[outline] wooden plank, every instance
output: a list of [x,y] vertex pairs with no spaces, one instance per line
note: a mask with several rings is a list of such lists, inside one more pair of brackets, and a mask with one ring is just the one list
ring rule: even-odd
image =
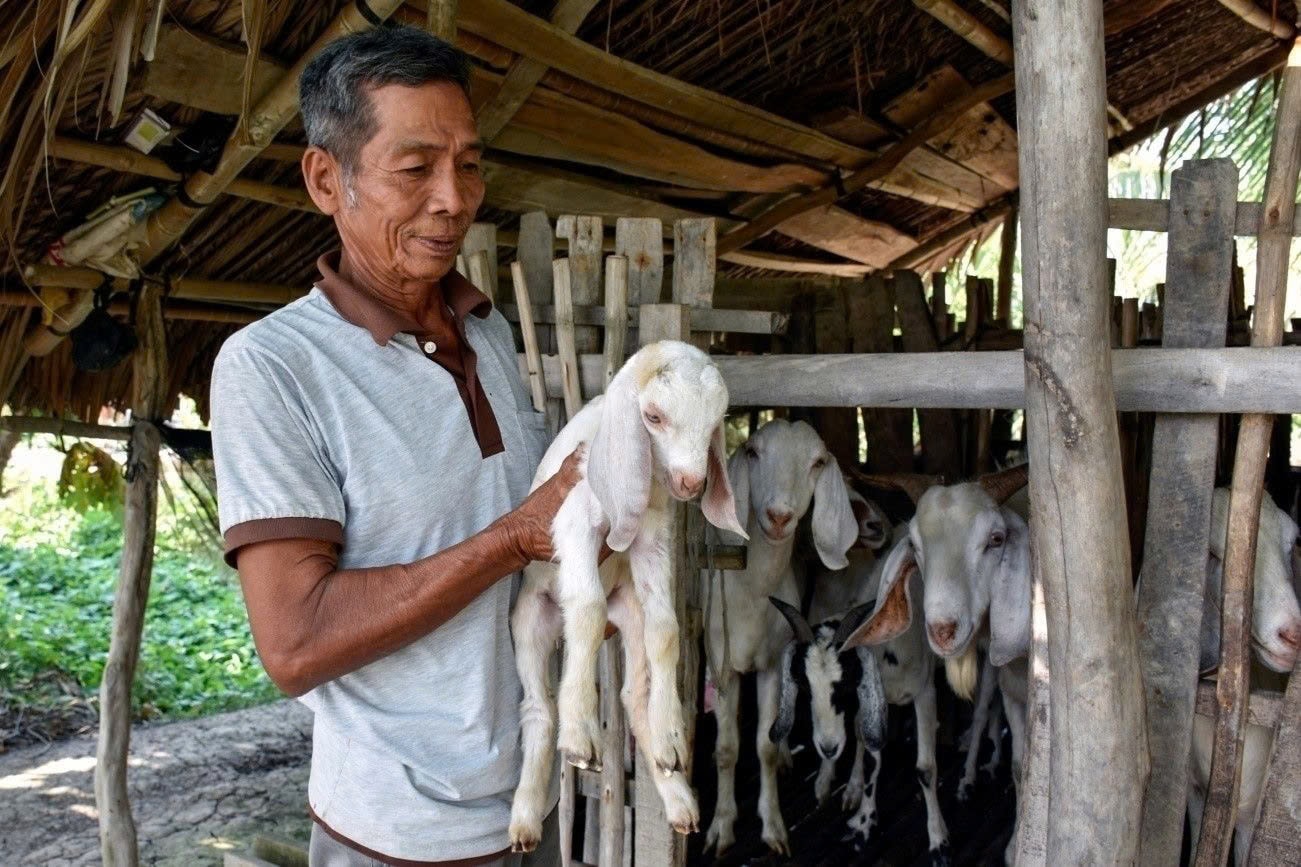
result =
[[[919,409],[918,416],[923,456],[923,472],[955,480],[962,477],[962,448],[955,415],[951,410],[944,408]],[[895,271],[894,276],[894,298],[905,351],[909,353],[930,353],[938,350],[938,340],[929,312],[920,276],[910,271]]]
[[624,857],[625,813],[627,794],[623,757],[627,734],[620,697],[620,687],[623,677],[620,636],[613,636],[605,641],[601,649],[599,676],[600,682],[603,762],[597,799],[599,806],[599,839],[597,864],[622,866]]
[[[516,259],[523,268],[525,282],[534,304],[549,306],[553,299],[553,272],[552,263],[555,257],[555,241],[553,229],[546,213],[542,211],[533,211],[521,215],[516,248]],[[554,329],[549,327],[538,330],[539,347],[542,353],[553,353],[555,349]]]
[[[1113,198],[1108,201],[1109,214],[1108,224],[1110,228],[1160,232],[1168,231],[1168,201],[1161,200]],[[1258,235],[1262,217],[1262,205],[1258,202],[1237,202],[1233,230],[1236,236],[1248,237]],[[1301,235],[1301,223],[1294,221],[1291,230],[1293,236]]]
[[[1025,409],[1023,352],[1010,351],[883,354],[720,356],[713,359],[724,376],[733,406],[854,406]],[[1128,412],[1210,413],[1301,413],[1301,350],[1293,348],[1230,348],[1222,349],[1136,349],[1113,354],[1111,368],[1118,410]],[[597,393],[602,389],[604,356],[592,353],[578,360],[584,392]],[[560,368],[552,355],[543,358],[548,394],[560,395]]]
[[[497,135],[511,120],[533,92],[549,67],[529,57],[518,57],[510,67],[496,96],[476,111],[476,121],[481,136],[488,142],[492,142]],[[598,0],[558,0],[549,19],[554,26],[571,34],[575,32]]]
[[[1147,707],[1147,736],[1151,765],[1143,807],[1139,863],[1177,864],[1182,846],[1193,710],[1198,670],[1199,634],[1185,625],[1201,620],[1220,420],[1214,415],[1160,415],[1155,419],[1142,575],[1138,589],[1139,645]],[[1187,161],[1172,175],[1164,347],[1223,347],[1234,249],[1233,227],[1238,171],[1230,160]],[[1136,337],[1136,304],[1126,304],[1128,328]]]
[[605,275],[605,323],[604,334],[605,340],[606,382],[607,386],[625,360],[625,351],[628,332],[628,306],[629,298],[628,275],[628,259],[622,256],[615,255],[607,257]]
[[854,263],[842,263],[816,262],[780,254],[755,251],[734,250],[718,253],[718,259],[734,264],[757,268],[795,273],[814,274],[843,277],[860,277],[872,270],[871,266]]
[[480,251],[486,255],[488,271],[483,277],[486,281],[485,285],[479,285],[476,281],[476,286],[491,297],[496,297],[499,284],[497,242],[497,228],[494,223],[476,222],[471,225],[462,243],[461,252],[472,266],[470,276],[474,283],[473,260]]
[[[1251,653],[1251,620],[1256,547],[1267,452],[1273,419],[1270,415],[1251,414],[1243,418],[1238,432],[1230,493],[1224,563],[1219,676],[1216,693],[1220,711],[1216,720],[1211,769],[1195,863],[1199,867],[1221,867],[1226,864],[1237,813]],[[1257,249],[1256,285],[1251,344],[1255,347],[1279,346],[1282,337],[1292,229],[1296,215],[1296,193],[1301,157],[1301,47],[1294,44],[1282,77],[1274,133],[1263,198],[1263,213]]]
[[471,283],[491,300],[495,300],[496,293],[491,278],[491,265],[486,251],[480,250],[472,255],[467,263],[469,272],[468,277]]
[[[224,115],[239,115],[241,111],[245,53],[234,49],[230,44],[173,24],[166,24],[159,31],[157,52],[154,61],[145,65],[140,86],[144,93],[157,99]],[[264,55],[254,68],[252,96],[255,103],[262,99],[287,70],[287,65],[266,59]],[[195,74],[195,70],[204,70],[202,75]]]
[[652,304],[661,301],[663,286],[664,252],[664,229],[660,219],[621,217],[616,220],[615,247],[617,254],[628,259],[629,302],[635,304]]
[[[1271,691],[1262,691],[1250,692],[1248,707],[1248,724],[1266,727],[1272,727],[1286,719],[1291,718],[1285,710],[1287,706],[1287,695]],[[1214,719],[1218,712],[1215,683],[1212,679],[1197,682],[1195,704],[1195,714]],[[1295,847],[1295,835],[1288,837],[1289,844]],[[1277,748],[1274,755],[1278,755]],[[1295,824],[1291,829],[1295,831]]]
[[[573,306],[600,304],[601,294],[603,223],[600,216],[579,216],[567,215],[557,218],[556,233],[558,237],[567,238],[569,243],[568,256]],[[575,328],[575,344],[579,353],[597,351],[600,345],[598,331],[592,327]],[[557,296],[557,307],[561,303]]]
[[673,303],[685,305],[692,308],[708,308],[712,306],[716,261],[716,222],[711,218],[674,221],[674,250],[672,288]]
[[569,259],[561,258],[553,262],[553,282],[556,304],[556,330],[559,360],[562,372],[562,395],[564,400],[567,419],[572,419],[583,405],[576,340],[576,330],[573,319],[573,293],[571,279],[571,264]]
[[517,261],[511,264],[513,283],[526,364],[534,409],[539,412],[546,412],[546,397],[545,384],[542,378],[541,354],[533,316],[529,288],[522,264]]
[[[1013,4],[1020,162],[1023,286],[1025,313],[1025,427],[1030,463],[1031,545],[1042,580],[1047,618],[1051,757],[1046,856],[1049,864],[1136,863],[1143,784],[1147,763],[1143,704],[1113,380],[1108,374],[1110,298],[1100,291],[1079,292],[1079,286],[1106,287],[1106,111],[1102,0],[1071,3]],[[1023,821],[1018,837],[1026,842],[1033,828]]]
[[852,260],[880,269],[917,244],[915,239],[887,224],[860,217],[834,205],[829,205],[797,216],[780,224],[776,230],[796,239]]
[[[851,343],[849,351],[859,353],[891,353],[894,345],[893,333],[895,321],[894,285],[878,274],[868,276],[860,287],[850,286],[848,292],[848,320]],[[913,409],[887,409],[865,406],[861,411],[868,444],[866,468],[870,473],[913,472]]]
[[[790,316],[785,313],[772,313],[765,311],[708,309],[698,308],[691,311],[692,331],[756,334],[783,334],[787,329]],[[584,325],[605,327],[609,320],[606,307],[576,306],[573,311],[573,319],[576,325]],[[533,319],[535,323],[554,324],[556,320],[555,306],[534,304],[533,309]],[[516,305],[504,304],[498,306],[504,316],[511,321],[520,321],[519,309]],[[626,313],[626,319],[629,323],[637,321],[637,308],[630,308]]]
[[513,211],[537,210],[555,214],[566,213],[583,213],[615,220],[622,216],[652,217],[665,222],[702,215],[679,207],[667,205],[637,195],[626,185],[609,184],[571,172],[553,170],[543,171],[517,163],[507,163],[497,157],[484,160],[483,171],[486,187],[485,201],[491,206]]
[[157,507],[161,436],[156,423],[165,405],[168,374],[166,335],[161,310],[161,286],[147,282],[141,290],[135,323],[139,344],[133,355],[132,424],[123,525],[123,546],[113,604],[112,631],[100,689],[100,719],[94,778],[95,805],[98,812],[100,844],[103,864],[131,867],[138,863],[136,826],[131,813],[127,784],[127,775],[132,717],[131,697],[152,573]]
[[663,109],[708,126],[837,165],[850,166],[863,162],[864,152],[787,119],[625,61],[597,48],[530,14],[506,0],[480,0],[461,9],[459,27],[518,54],[531,57],[579,79],[612,92]]
[[[1247,859],[1249,867],[1272,867],[1295,860],[1297,852],[1296,830],[1301,826],[1301,800],[1296,796],[1301,790],[1301,670],[1295,667],[1281,701],[1276,700],[1273,744],[1259,813],[1254,829],[1252,846]],[[1247,718],[1249,723],[1269,726],[1270,722],[1256,721],[1259,702],[1257,693],[1250,695]],[[1301,563],[1294,559],[1294,567],[1301,567]]]

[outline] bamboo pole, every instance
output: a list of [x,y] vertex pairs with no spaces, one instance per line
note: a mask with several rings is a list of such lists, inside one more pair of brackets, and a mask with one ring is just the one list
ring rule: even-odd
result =
[[542,377],[542,362],[536,328],[534,323],[529,291],[523,268],[519,261],[511,263],[511,270],[517,306],[519,313],[519,324],[524,344],[528,375],[534,409],[538,412],[546,412],[546,397],[545,384]]
[[109,867],[134,867],[138,862],[136,832],[127,791],[127,769],[131,724],[131,689],[138,657],[152,570],[161,436],[157,425],[165,404],[168,378],[165,335],[158,286],[144,286],[137,307],[138,347],[133,356],[134,390],[124,526],[124,544],[114,601],[112,633],[100,690],[100,722],[94,782],[103,863]]
[[[1218,705],[1211,770],[1196,861],[1197,867],[1222,867],[1227,861],[1237,809],[1250,660],[1251,608],[1257,536],[1266,457],[1273,419],[1269,414],[1249,414],[1242,419],[1237,440],[1230,496],[1224,564],[1220,667],[1217,688]],[[1263,214],[1258,244],[1256,289],[1251,343],[1252,347],[1273,347],[1281,345],[1292,226],[1295,218],[1298,169],[1301,164],[1301,44],[1294,43],[1282,80],[1276,124],[1263,199]]]
[[1267,13],[1256,4],[1255,0],[1219,0],[1220,4],[1240,18],[1255,27],[1268,33],[1281,40],[1291,40],[1297,37],[1296,28],[1286,21]]
[[[168,298],[238,304],[243,303],[285,305],[307,294],[303,289],[275,284],[212,280],[196,277],[181,277],[172,279]],[[36,264],[24,268],[24,281],[36,287],[56,287],[92,291],[103,284],[106,275],[91,268]],[[130,290],[130,281],[122,278],[112,278],[111,287],[114,292],[125,292]]]
[[[1031,544],[1037,576],[1042,581],[1047,614],[1050,751],[1047,864],[1135,864],[1143,788],[1147,773],[1146,736],[1118,438],[1107,315],[1112,300],[1100,289],[1107,285],[1106,117],[1102,0],[1015,4],[1013,9],[1020,160],[1025,345],[1026,433],[1030,451]],[[1030,767],[1041,771],[1040,756],[1030,755]],[[1022,823],[1020,844],[1033,832]]]

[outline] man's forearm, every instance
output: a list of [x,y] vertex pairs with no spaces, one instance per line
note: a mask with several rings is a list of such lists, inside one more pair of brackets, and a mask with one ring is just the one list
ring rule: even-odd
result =
[[455,616],[496,581],[522,568],[527,562],[506,522],[500,521],[460,543],[415,563],[339,570],[333,545],[313,540],[281,540],[251,545],[239,553],[239,567],[257,647],[270,677],[285,691],[295,696],[389,654],[426,635]]

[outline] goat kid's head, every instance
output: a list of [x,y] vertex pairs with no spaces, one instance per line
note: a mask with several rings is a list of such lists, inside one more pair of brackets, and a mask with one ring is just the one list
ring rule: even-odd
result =
[[[891,549],[883,569],[875,612],[847,641],[846,648],[883,643],[903,633],[910,625],[918,600],[923,610],[927,640],[932,650],[947,661],[970,654],[973,642],[988,614],[991,634],[990,657],[997,666],[1028,653],[1030,640],[1030,569],[1028,528],[1023,518],[1002,504],[1026,483],[1028,468],[1024,465],[959,485],[903,486],[917,502],[916,514],[909,524],[909,533]],[[912,600],[908,577],[915,569],[921,572],[924,599]]]
[[[1298,587],[1301,583],[1301,560],[1297,553],[1298,525],[1265,493],[1261,503],[1253,586],[1251,641],[1257,657],[1268,669],[1286,674],[1294,669],[1301,646],[1301,607],[1298,603]],[[1201,642],[1201,664],[1204,669],[1217,664],[1219,657],[1223,559],[1227,533],[1230,492],[1218,487],[1213,493],[1211,536]]]
[[829,569],[844,569],[848,562],[845,554],[858,538],[860,532],[840,469],[819,435],[806,423],[774,419],[761,426],[730,459],[728,468],[736,498],[737,514],[742,524],[754,523],[766,541],[775,544],[792,539],[799,522],[813,503],[812,532],[820,559]]
[[686,501],[702,495],[701,506],[705,518],[716,527],[746,537],[743,522],[737,521],[734,498],[727,472],[723,422],[729,399],[725,382],[706,353],[681,341],[662,341],[646,346],[633,355],[615,375],[605,393],[600,425],[592,443],[587,464],[587,480],[611,523],[607,544],[615,551],[626,550],[636,535],[649,502],[653,481],[659,480],[675,499]]
[[813,628],[796,608],[775,597],[768,597],[790,624],[794,637],[783,650],[780,669],[781,682],[778,714],[769,732],[770,741],[778,744],[787,738],[793,726],[797,700],[802,692],[809,701],[814,746],[821,757],[833,761],[839,757],[847,744],[846,717],[857,719],[858,734],[868,749],[878,752],[884,745],[888,707],[877,661],[869,649],[862,647],[842,653],[839,648],[873,608],[870,602],[852,609],[840,618],[830,618]]
[[889,540],[891,529],[891,523],[879,506],[856,491],[847,481],[846,488],[851,509],[858,528],[857,538],[851,547],[855,549],[878,551],[884,547]]

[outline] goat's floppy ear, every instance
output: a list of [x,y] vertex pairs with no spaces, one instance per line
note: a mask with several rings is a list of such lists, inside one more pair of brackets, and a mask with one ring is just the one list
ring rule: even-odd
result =
[[727,462],[726,466],[729,483],[732,491],[734,504],[734,513],[738,523],[743,528],[748,525],[750,513],[750,462],[744,448],[739,448]]
[[859,708],[858,723],[858,733],[867,749],[873,752],[880,752],[885,742],[888,707],[877,660],[869,648],[860,646],[855,651],[859,660],[862,672],[857,689],[857,696]]
[[884,563],[874,611],[870,618],[850,635],[841,647],[840,652],[864,645],[877,645],[897,637],[907,630],[911,622],[913,604],[911,598],[910,579],[917,566],[911,539],[904,534],[891,550]]
[[638,396],[638,366],[628,362],[613,378],[604,395],[600,423],[592,442],[587,465],[586,479],[611,524],[607,542],[613,551],[626,551],[640,528],[642,518],[649,504],[652,479],[652,451],[650,435],[643,422]]
[[827,462],[821,470],[815,487],[812,529],[815,546],[821,560],[828,569],[836,570],[845,568],[848,564],[846,553],[858,538],[858,524],[851,507],[843,477],[834,457],[828,456]]
[[[701,509],[704,516],[713,526],[736,535],[745,540],[749,538],[738,512],[738,503],[729,476],[729,468],[727,464],[723,421],[721,421],[712,434],[708,452],[706,489],[701,502]],[[746,500],[748,506],[748,489]]]
[[1028,528],[1024,520],[1014,511],[1004,508],[1002,512],[1005,521],[1006,533],[1002,558],[995,571],[991,589],[989,618],[991,635],[989,657],[993,665],[1002,666],[1029,653],[1031,640],[1031,610],[1032,602]]
[[783,651],[780,661],[780,688],[777,714],[767,735],[772,743],[780,743],[786,739],[793,727],[795,715],[795,707],[798,689],[793,670],[795,655],[799,649],[797,642],[793,641],[787,644]]

